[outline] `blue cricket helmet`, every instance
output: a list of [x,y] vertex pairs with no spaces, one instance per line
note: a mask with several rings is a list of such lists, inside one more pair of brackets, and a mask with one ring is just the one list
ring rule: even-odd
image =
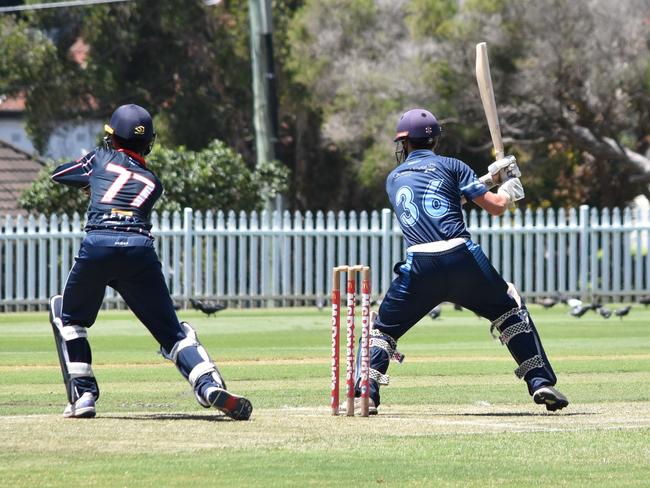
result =
[[127,148],[146,154],[150,153],[156,134],[154,130],[152,118],[148,111],[139,105],[133,104],[126,104],[118,107],[113,113],[109,123],[104,126],[105,132],[113,136],[117,137],[119,142]]
[[394,142],[407,139],[427,139],[437,137],[441,132],[441,128],[437,120],[433,114],[426,110],[421,108],[416,108],[407,111],[403,114],[398,122],[396,129],[396,134]]

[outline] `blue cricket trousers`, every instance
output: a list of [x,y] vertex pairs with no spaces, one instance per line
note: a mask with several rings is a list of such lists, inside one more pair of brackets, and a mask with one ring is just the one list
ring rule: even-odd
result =
[[[519,307],[515,299],[508,292],[508,285],[494,268],[479,246],[470,240],[464,244],[445,251],[426,253],[408,253],[406,261],[397,263],[395,270],[398,276],[393,280],[381,304],[374,328],[390,336],[396,341],[438,304],[445,301],[458,304],[493,322],[508,312]],[[524,376],[530,393],[542,386],[556,384],[556,378],[533,322],[530,317],[531,332],[516,335],[506,346],[518,364],[535,355],[542,357],[545,365],[532,370]],[[387,370],[389,358],[381,348],[371,348],[371,367],[383,373]],[[371,395],[378,405],[379,400],[378,385],[371,381]],[[500,331],[520,319],[514,315],[499,326]]]

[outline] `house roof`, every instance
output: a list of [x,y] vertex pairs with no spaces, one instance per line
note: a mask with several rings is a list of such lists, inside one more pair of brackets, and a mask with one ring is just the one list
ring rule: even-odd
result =
[[24,112],[26,103],[26,96],[22,93],[12,97],[0,95],[0,113],[20,113]]
[[10,144],[0,140],[0,215],[13,214],[11,215],[24,214],[27,212],[19,207],[18,200],[22,192],[31,185],[36,178],[40,170],[45,166],[45,162],[39,158],[21,150],[15,147]]

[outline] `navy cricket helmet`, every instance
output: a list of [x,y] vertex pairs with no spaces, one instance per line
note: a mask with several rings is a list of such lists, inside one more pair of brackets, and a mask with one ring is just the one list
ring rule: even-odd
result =
[[415,108],[408,111],[403,114],[397,124],[396,131],[395,142],[407,139],[423,139],[421,140],[431,139],[441,134],[441,128],[436,118],[427,110],[419,108]]
[[152,118],[148,111],[139,105],[131,104],[126,104],[118,107],[113,113],[109,123],[104,126],[105,132],[113,136],[116,140],[119,146],[146,155],[151,151],[156,135],[154,130]]

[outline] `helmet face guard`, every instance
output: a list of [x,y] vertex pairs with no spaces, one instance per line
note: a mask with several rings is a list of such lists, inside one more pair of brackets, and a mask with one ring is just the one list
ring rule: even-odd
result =
[[397,164],[403,163],[406,159],[408,155],[407,141],[404,137],[404,139],[400,139],[395,141],[395,152],[394,152]]

